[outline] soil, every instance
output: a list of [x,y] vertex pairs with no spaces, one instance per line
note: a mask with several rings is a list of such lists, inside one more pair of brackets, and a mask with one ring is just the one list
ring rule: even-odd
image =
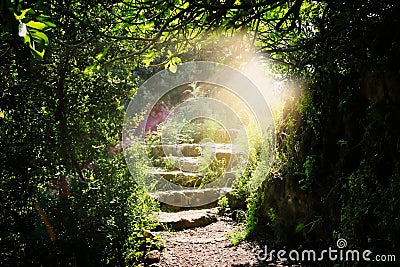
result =
[[238,224],[227,218],[219,217],[217,221],[206,226],[173,232],[163,232],[162,236],[165,243],[165,246],[160,255],[159,262],[148,265],[154,267],[158,266],[160,267],[175,266],[186,267],[205,266],[203,267],[215,266],[219,267],[226,266],[288,266],[281,263],[274,263],[257,260],[257,254],[260,248],[257,244],[248,242],[243,242],[238,245],[232,245],[231,241],[227,238],[228,234],[238,231]]

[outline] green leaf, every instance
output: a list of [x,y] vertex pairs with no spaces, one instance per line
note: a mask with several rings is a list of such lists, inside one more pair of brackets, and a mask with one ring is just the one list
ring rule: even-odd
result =
[[173,57],[171,60],[172,63],[174,64],[178,64],[182,63],[181,59],[178,57]]
[[100,52],[100,53],[96,55],[96,59],[99,60],[100,60],[104,57],[104,53],[102,52]]
[[44,52],[45,52],[44,50],[40,52],[32,47],[33,46],[30,46],[31,49],[31,53],[36,59],[41,60],[42,60],[44,56]]
[[110,46],[107,46],[103,51],[96,55],[96,59],[98,60],[102,60],[107,53],[110,48]]
[[47,26],[53,28],[57,26],[53,23],[49,21],[50,17],[50,16],[42,14],[39,15],[35,17],[36,21],[41,22],[47,25]]
[[44,21],[50,18],[50,16],[49,15],[41,14],[39,15],[35,18],[39,21]]
[[30,37],[27,35],[25,35],[24,38],[24,43],[29,43],[30,41]]
[[45,24],[45,23],[33,21],[29,21],[26,25],[31,28],[32,28],[43,31],[44,30],[45,30],[50,27]]
[[57,26],[53,23],[49,21],[44,21],[46,22],[42,22],[44,23],[49,27],[53,28]]
[[14,15],[16,19],[17,20],[21,20],[25,18],[26,14],[30,9],[29,7],[29,9],[21,10],[21,14],[19,15],[18,15],[14,13]]
[[154,22],[152,21],[148,22],[145,23],[145,24],[141,26],[142,30],[145,31],[150,30],[154,28]]
[[304,225],[305,224],[301,223],[297,225],[295,231],[297,233],[298,233],[303,230],[304,226]]
[[172,73],[176,73],[177,69],[177,65],[171,65],[170,64],[169,69]]
[[97,64],[92,65],[88,66],[87,66],[84,71],[84,74],[91,75],[89,74],[93,74],[93,73],[97,68]]
[[33,31],[31,32],[33,39],[34,37],[34,40],[42,45],[47,46],[49,42],[47,35],[41,32],[37,31]]
[[146,58],[142,60],[145,65],[145,67],[149,67],[149,66],[153,60],[152,58]]

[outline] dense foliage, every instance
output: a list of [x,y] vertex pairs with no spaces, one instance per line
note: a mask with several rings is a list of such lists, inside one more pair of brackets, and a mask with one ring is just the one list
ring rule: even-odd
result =
[[[27,9],[35,10],[34,14],[27,13],[27,19],[35,21],[36,15],[44,12],[56,26],[50,31],[45,32],[51,40],[46,48],[43,59],[39,62],[31,45],[25,44],[13,27],[2,26],[1,88],[0,117],[1,137],[1,216],[0,221],[1,265],[26,264],[96,265],[100,264],[129,265],[140,260],[148,249],[154,245],[143,232],[152,227],[151,214],[156,208],[154,201],[136,186],[126,167],[119,145],[125,106],[137,88],[138,73],[133,71],[134,66],[123,69],[113,68],[102,70],[85,71],[95,60],[99,60],[104,47],[86,31],[77,32],[78,23],[57,9],[62,6],[52,7],[38,3],[28,6],[20,6],[13,10],[17,13]],[[87,38],[84,44],[76,44]],[[44,212],[48,225],[40,211]],[[50,235],[49,226],[55,236]]]
[[387,1],[367,1],[359,4],[332,2],[326,8],[323,16],[314,21],[318,34],[302,46],[294,47],[295,53],[306,57],[304,69],[297,72],[302,74],[303,90],[299,99],[288,103],[277,133],[278,142],[275,175],[271,174],[271,181],[267,184],[259,200],[263,205],[259,226],[262,231],[267,225],[276,242],[298,246],[308,243],[317,246],[326,247],[340,237],[348,240],[351,247],[368,248],[375,252],[396,252],[399,247],[399,166],[399,96],[399,39],[397,15],[400,7]]
[[[241,68],[255,51],[274,64],[273,69],[286,84],[301,83],[302,92],[288,100],[277,130],[278,143],[276,160],[263,189],[253,195],[249,203],[248,219],[251,230],[257,229],[270,235],[278,242],[295,246],[308,242],[323,246],[330,245],[338,237],[346,237],[352,246],[390,251],[399,250],[399,173],[399,56],[399,3],[390,0],[343,1],[273,0],[199,1],[21,1],[1,0],[0,63],[1,86],[0,101],[1,212],[0,223],[0,264],[41,263],[130,265],[140,260],[142,252],[154,245],[143,233],[153,225],[148,215],[155,209],[155,203],[136,186],[129,174],[119,150],[120,135],[125,107],[138,86],[153,73],[166,67],[175,72],[180,62],[195,60],[213,60]],[[264,156],[257,152],[244,177],[252,175],[253,165]],[[238,193],[243,200],[249,197],[243,185]],[[50,221],[46,227],[39,206]]]

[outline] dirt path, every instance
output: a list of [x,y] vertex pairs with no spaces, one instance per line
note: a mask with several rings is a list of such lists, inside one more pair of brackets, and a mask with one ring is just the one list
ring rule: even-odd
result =
[[154,267],[158,266],[163,267],[177,266],[184,267],[194,267],[198,266],[207,267],[214,266],[218,267],[227,266],[285,266],[285,265],[274,263],[260,262],[257,258],[257,253],[260,249],[256,244],[244,242],[236,246],[232,245],[230,240],[225,236],[237,230],[238,225],[228,218],[222,217],[218,217],[217,221],[205,226],[173,232],[163,232],[163,239],[165,242],[165,247],[162,251],[159,257],[159,262],[146,265]]
[[173,233],[166,233],[164,239],[166,242],[166,247],[161,254],[160,266],[245,266],[254,266],[257,261],[256,253],[257,249],[253,248],[247,244],[241,244],[237,246],[232,246],[226,235],[234,231],[235,225],[231,222],[220,220],[207,226],[199,228],[185,230]]

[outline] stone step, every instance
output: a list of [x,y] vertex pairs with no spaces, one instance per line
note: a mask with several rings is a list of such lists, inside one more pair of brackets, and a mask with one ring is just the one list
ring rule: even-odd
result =
[[[179,170],[171,170],[157,169],[153,169],[150,174],[158,176],[166,180],[175,184],[180,185],[184,187],[197,187],[201,186],[205,179],[209,179],[211,177],[207,177],[207,174],[199,172],[187,172]],[[221,177],[214,177],[218,178],[218,186],[222,187],[227,186],[231,186],[233,182],[236,178],[236,174],[233,172],[224,172]]]
[[195,157],[201,156],[201,152],[198,144],[181,144],[179,145],[162,145],[152,146],[151,149],[151,155],[154,157],[160,157],[172,155],[173,156]]
[[[180,170],[186,172],[191,172],[196,173],[200,172],[204,170],[212,164],[213,160],[207,160],[203,157],[185,157],[167,156],[162,158],[162,164],[158,163],[159,166],[163,168],[167,168],[170,170]],[[217,165],[225,169],[228,165],[231,158],[231,154],[226,154],[218,153],[214,160],[223,160],[224,164],[222,165]]]
[[[153,161],[153,166],[158,167],[162,169],[175,170],[179,170],[185,172],[198,173],[204,171],[208,168],[212,166],[213,169],[217,168],[223,171],[231,171],[237,169],[237,167],[241,166],[241,163],[245,163],[243,155],[226,153],[222,152],[218,152],[213,158],[201,157],[185,157],[169,156],[158,158]],[[213,164],[218,160],[217,166]]]
[[171,213],[172,212],[160,212],[158,215],[158,220],[161,224],[171,228],[175,230],[180,230],[192,228],[205,226],[214,222],[218,220],[216,214],[217,209],[213,209],[191,210],[175,212]]
[[159,176],[164,179],[173,183],[186,187],[196,187],[200,186],[203,180],[204,174],[200,173],[196,173],[186,172],[179,170],[169,170],[155,169],[150,172],[152,175],[156,175]]
[[215,154],[216,158],[222,158],[228,155],[240,153],[244,151],[232,149],[231,144],[180,144],[178,145],[159,145],[151,147],[151,155],[156,158],[157,157],[170,156],[168,155],[179,157],[198,157],[202,155],[202,152],[207,155],[209,153]]
[[171,209],[176,210],[183,207],[187,207],[216,206],[219,198],[227,194],[231,189],[227,187],[223,187],[219,188],[214,188],[192,189],[188,189],[176,191],[163,191],[151,194],[155,197],[161,202],[164,203],[164,206]]
[[206,167],[205,165],[206,163],[202,157],[184,157],[168,156],[164,158],[164,162],[167,161],[169,162],[169,166],[173,165],[172,170],[180,170],[186,172],[191,172],[195,173],[199,172]]

